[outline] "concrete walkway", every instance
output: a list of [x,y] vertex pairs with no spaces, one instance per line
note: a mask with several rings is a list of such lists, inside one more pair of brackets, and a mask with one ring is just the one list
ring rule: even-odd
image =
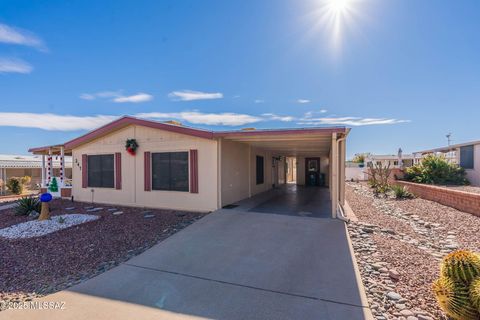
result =
[[372,319],[356,273],[344,224],[338,220],[249,212],[234,210],[220,210],[211,214],[122,265],[70,289],[46,297],[41,300],[50,302],[65,301],[65,310],[11,310],[0,313],[0,319],[227,319],[325,319]]

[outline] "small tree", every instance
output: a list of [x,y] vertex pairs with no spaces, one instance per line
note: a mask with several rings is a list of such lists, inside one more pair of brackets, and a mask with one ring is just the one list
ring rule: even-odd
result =
[[7,180],[6,186],[9,191],[14,194],[16,194],[18,195],[23,193],[23,186],[20,180],[20,179],[13,177]]
[[53,177],[53,178],[49,186],[49,190],[52,192],[58,192],[58,184],[56,178],[57,177]]
[[362,164],[364,163],[366,158],[367,154],[363,153],[359,154],[355,154],[354,158],[353,158],[352,162]]

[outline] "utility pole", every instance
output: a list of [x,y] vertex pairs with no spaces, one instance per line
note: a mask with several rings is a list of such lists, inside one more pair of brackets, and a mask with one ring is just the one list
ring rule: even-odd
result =
[[446,137],[448,142],[448,146],[452,145],[451,144],[451,139],[452,133],[451,132],[447,134]]

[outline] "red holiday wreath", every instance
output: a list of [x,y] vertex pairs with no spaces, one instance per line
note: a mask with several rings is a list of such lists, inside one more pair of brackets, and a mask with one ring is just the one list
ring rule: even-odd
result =
[[131,155],[135,155],[136,153],[136,149],[138,148],[138,144],[136,140],[137,139],[127,139],[126,142],[125,147],[127,152],[131,154]]

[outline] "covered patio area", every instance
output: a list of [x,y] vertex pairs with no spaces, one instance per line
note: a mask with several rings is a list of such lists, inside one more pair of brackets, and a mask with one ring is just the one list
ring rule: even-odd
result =
[[346,138],[349,132],[348,128],[338,127],[333,128],[311,128],[276,130],[257,130],[252,128],[241,131],[219,133],[219,208],[235,208],[242,211],[322,218],[336,218],[344,203]]
[[237,211],[244,211],[260,213],[265,213],[307,217],[320,218],[331,218],[331,202],[328,188],[324,187],[311,187],[292,184],[285,184],[271,190],[241,201],[240,201],[226,208],[233,208]]

